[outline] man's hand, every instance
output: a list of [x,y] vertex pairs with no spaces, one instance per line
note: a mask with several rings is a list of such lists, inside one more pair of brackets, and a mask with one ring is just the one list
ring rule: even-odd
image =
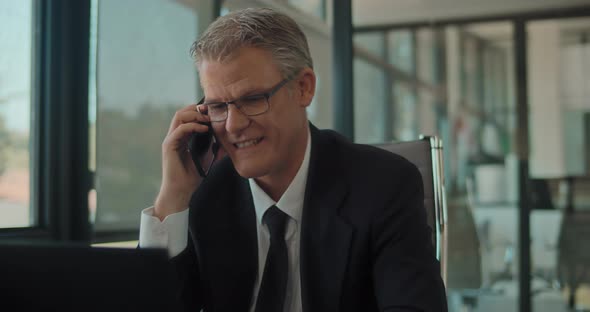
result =
[[[196,132],[207,132],[209,126],[197,123],[200,122],[205,123],[209,122],[209,117],[198,112],[195,105],[192,104],[176,112],[172,120],[167,134],[162,144],[162,182],[160,190],[155,202],[154,215],[162,220],[168,215],[179,212],[187,208],[191,197],[202,181],[188,149],[188,142],[192,134]],[[213,156],[210,148],[201,161],[205,168],[209,165]],[[224,151],[220,151],[220,157]]]

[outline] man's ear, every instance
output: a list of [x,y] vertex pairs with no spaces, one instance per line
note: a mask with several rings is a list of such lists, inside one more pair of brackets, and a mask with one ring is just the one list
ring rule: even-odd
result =
[[312,68],[306,67],[300,73],[297,82],[296,90],[296,94],[300,101],[299,102],[302,107],[307,107],[310,105],[315,94],[316,84],[316,76]]

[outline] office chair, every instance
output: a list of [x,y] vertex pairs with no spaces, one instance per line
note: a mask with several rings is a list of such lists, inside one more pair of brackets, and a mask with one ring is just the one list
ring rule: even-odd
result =
[[375,144],[376,146],[402,156],[417,166],[422,176],[424,187],[424,205],[427,215],[427,222],[433,231],[432,236],[432,241],[436,251],[436,257],[440,261],[442,278],[445,284],[447,283],[447,207],[444,183],[443,161],[442,148],[442,141],[435,136],[420,136],[420,140],[404,142]]
[[563,216],[559,237],[558,268],[558,280],[564,286],[569,286],[569,292],[568,305],[570,309],[576,308],[576,290],[583,284],[590,283],[590,249],[584,244],[590,240],[590,211],[566,211]]

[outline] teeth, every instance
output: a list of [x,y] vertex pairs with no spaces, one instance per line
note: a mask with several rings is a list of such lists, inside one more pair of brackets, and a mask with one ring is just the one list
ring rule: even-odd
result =
[[258,144],[260,140],[261,139],[255,139],[247,141],[234,144],[239,148],[243,148]]

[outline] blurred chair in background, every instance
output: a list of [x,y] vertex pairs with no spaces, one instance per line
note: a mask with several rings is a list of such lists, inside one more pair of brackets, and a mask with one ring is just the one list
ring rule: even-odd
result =
[[569,288],[569,292],[568,307],[572,310],[576,308],[576,290],[583,284],[590,284],[590,247],[584,243],[590,241],[590,211],[565,211],[563,218],[559,237],[558,268],[558,278],[561,285]]
[[434,136],[421,136],[419,140],[406,142],[377,144],[376,146],[402,156],[414,164],[419,170],[422,176],[424,187],[424,206],[427,214],[427,222],[433,231],[432,236],[432,240],[436,250],[436,257],[440,262],[443,281],[447,284],[447,215],[446,198],[444,186],[444,177],[442,153],[442,144],[441,140]]

